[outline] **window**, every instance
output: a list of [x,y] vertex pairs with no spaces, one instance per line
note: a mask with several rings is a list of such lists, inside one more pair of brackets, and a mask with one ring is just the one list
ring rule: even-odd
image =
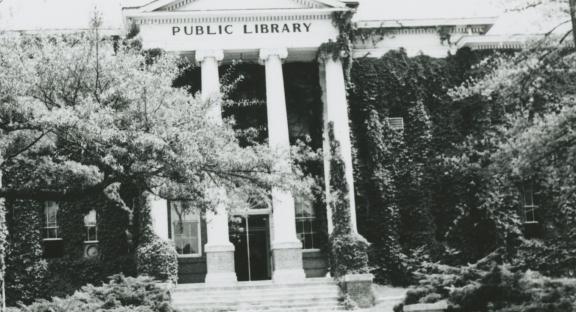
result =
[[538,201],[537,197],[534,190],[534,185],[531,181],[523,183],[521,190],[521,204],[522,212],[521,216],[523,220],[523,231],[526,238],[538,238],[542,236],[543,229],[539,222],[541,218],[540,214],[541,212],[539,208]]
[[522,189],[522,198],[523,218],[524,223],[538,223],[538,219],[539,208],[534,199],[534,188],[532,183],[528,182],[523,184]]
[[58,217],[59,207],[58,203],[51,201],[47,201],[49,202],[44,202],[44,221],[42,230],[43,244],[43,253],[44,257],[49,258],[57,258],[63,256],[63,244],[61,236]]
[[61,240],[58,222],[58,213],[59,207],[57,203],[52,201],[44,202],[44,218],[45,220],[43,230],[43,240]]
[[395,130],[402,131],[404,130],[404,121],[402,117],[387,117],[386,120],[389,124],[391,128]]
[[88,242],[97,242],[98,240],[97,229],[97,215],[95,210],[91,210],[84,218],[85,234],[85,241]]
[[297,234],[302,243],[304,249],[315,249],[319,248],[318,243],[318,222],[312,201],[297,198],[295,199],[296,215],[296,224]]
[[174,245],[178,254],[184,256],[201,256],[201,243],[200,220],[199,214],[194,207],[192,207],[190,202],[182,201],[169,202],[170,212],[171,238],[173,239]]

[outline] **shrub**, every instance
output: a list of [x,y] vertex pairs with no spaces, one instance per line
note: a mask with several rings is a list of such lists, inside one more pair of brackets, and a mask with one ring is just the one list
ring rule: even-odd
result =
[[46,300],[40,300],[28,306],[21,306],[20,311],[25,312],[45,312],[49,311],[54,312],[103,312],[107,311],[114,312],[126,312],[130,311],[145,312],[170,312],[174,311],[170,304],[170,298],[168,290],[159,287],[153,279],[149,277],[140,277],[134,278],[121,275],[116,275],[111,278],[110,282],[101,286],[97,287],[90,285],[85,286],[71,296],[66,298],[54,298],[50,301]]
[[72,294],[86,284],[101,284],[107,280],[107,278],[104,273],[103,263],[98,258],[76,258],[69,256],[56,259],[51,259],[48,263],[48,273],[44,283],[48,293],[46,298],[55,297],[64,297]]
[[357,234],[351,233],[350,234],[340,235],[334,235],[330,238],[333,256],[332,267],[332,272],[334,276],[339,277],[347,274],[364,273],[368,273],[368,259],[367,252],[369,244],[363,237]]
[[[444,299],[448,299],[450,312],[542,312],[576,312],[576,279],[557,279],[546,277],[534,271],[515,270],[507,265],[494,265],[490,270],[479,264],[461,267],[455,267],[434,264],[427,266],[427,273],[422,275],[418,286],[408,291],[404,304],[431,303]],[[395,311],[402,311],[402,305],[395,307]]]
[[178,260],[176,251],[172,245],[156,236],[155,236],[149,241],[145,242],[138,248],[136,253],[137,261],[137,268],[138,274],[144,275],[148,275],[162,281],[169,281],[175,283],[177,282],[178,272]]
[[573,235],[565,237],[553,237],[542,241],[538,240],[522,240],[516,252],[512,261],[513,265],[524,270],[534,270],[551,277],[576,277],[576,273],[574,269],[576,268],[576,245]]

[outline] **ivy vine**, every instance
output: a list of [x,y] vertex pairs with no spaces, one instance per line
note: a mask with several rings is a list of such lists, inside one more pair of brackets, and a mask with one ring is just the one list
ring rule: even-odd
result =
[[350,10],[349,11],[333,12],[331,16],[333,25],[338,29],[339,33],[336,41],[330,40],[327,42],[320,45],[318,52],[318,59],[326,59],[329,57],[333,58],[334,60],[341,59],[347,84],[349,84],[353,58],[352,51],[352,44],[356,36],[356,27],[352,21],[352,18],[355,12]]

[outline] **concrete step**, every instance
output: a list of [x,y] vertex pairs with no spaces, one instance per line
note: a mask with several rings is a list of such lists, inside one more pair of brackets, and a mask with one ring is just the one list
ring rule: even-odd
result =
[[[335,306],[331,307],[320,307],[298,308],[287,308],[273,309],[261,310],[259,311],[274,312],[324,312],[341,311],[345,311],[346,309],[345,307],[341,306]],[[240,312],[246,312],[257,311],[259,310],[244,310]]]
[[264,308],[266,307],[258,308],[259,307],[246,309],[234,308],[232,309],[224,307],[213,306],[209,308],[204,309],[194,308],[182,308],[178,309],[179,312],[243,312],[254,312],[258,311],[267,312],[323,312],[342,311],[347,310],[342,306],[329,306],[319,307],[315,306],[311,307],[298,307],[292,308],[288,307],[274,308]]
[[405,296],[390,296],[386,297],[377,297],[376,299],[376,303],[378,304],[382,303],[395,302],[401,302],[404,300]]
[[277,298],[273,297],[264,299],[257,299],[245,298],[236,301],[232,300],[224,301],[220,300],[188,301],[173,301],[174,306],[179,307],[193,306],[194,307],[210,307],[216,305],[223,307],[285,307],[308,306],[337,305],[339,301],[337,296],[324,298],[318,297],[300,298],[296,297],[292,298]]
[[316,288],[304,288],[306,287],[291,289],[271,289],[252,291],[241,290],[237,291],[229,291],[197,292],[173,292],[172,294],[173,298],[225,298],[230,297],[234,298],[243,297],[273,296],[294,295],[301,295],[314,294],[318,295],[329,294],[339,294],[340,290],[338,286],[326,286],[328,287]]
[[316,312],[339,311],[345,310],[344,307],[337,304],[319,306],[311,305],[306,305],[297,304],[290,306],[283,306],[279,305],[275,306],[238,306],[234,307],[215,305],[204,307],[188,306],[190,307],[180,307],[176,306],[176,309],[181,312],[214,312],[219,311],[250,312],[255,311],[278,312],[298,312],[312,312],[312,311]]
[[188,304],[192,305],[201,306],[217,303],[220,305],[232,306],[246,304],[258,305],[275,304],[275,303],[282,304],[290,304],[297,301],[300,302],[314,303],[323,302],[338,302],[339,297],[338,294],[331,294],[318,296],[314,295],[300,296],[293,296],[255,297],[222,298],[185,298],[187,299],[177,298],[172,299],[175,305],[184,305]]
[[323,288],[307,288],[285,289],[274,289],[254,291],[247,291],[243,290],[237,291],[224,291],[202,292],[173,292],[173,297],[198,297],[205,298],[220,297],[257,296],[261,295],[270,296],[280,296],[286,294],[313,294],[334,293],[338,294],[341,290],[337,287],[325,287]]
[[283,284],[275,283],[269,280],[264,281],[239,282],[232,285],[219,286],[209,285],[202,283],[198,283],[178,284],[175,289],[176,292],[187,291],[208,291],[208,292],[216,290],[221,291],[230,290],[237,291],[235,290],[254,289],[267,289],[271,288],[280,289],[290,288],[309,287],[319,287],[327,285],[333,285],[337,286],[336,282],[330,278],[308,278],[304,281],[300,282]]
[[319,299],[332,299],[336,300],[340,298],[339,294],[322,294],[316,295],[312,294],[310,295],[296,295],[274,296],[240,297],[213,297],[209,298],[191,297],[184,298],[178,297],[172,297],[172,302],[179,304],[204,303],[205,302],[212,303],[210,302],[231,303],[259,302],[267,302],[271,300],[276,301],[280,301],[309,300],[311,301]]
[[224,286],[210,286],[203,284],[189,284],[177,285],[172,292],[172,300],[175,308],[182,312],[221,311],[227,311],[304,312],[319,312],[338,311],[343,309],[339,302],[340,296],[340,288],[332,279],[322,278],[315,278],[291,284],[277,284],[271,281],[241,282],[234,285]]

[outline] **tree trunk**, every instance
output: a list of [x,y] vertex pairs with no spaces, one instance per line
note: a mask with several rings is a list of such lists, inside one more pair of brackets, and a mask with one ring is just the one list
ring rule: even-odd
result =
[[572,28],[572,37],[575,45],[576,47],[576,0],[569,0],[570,11],[570,15]]

